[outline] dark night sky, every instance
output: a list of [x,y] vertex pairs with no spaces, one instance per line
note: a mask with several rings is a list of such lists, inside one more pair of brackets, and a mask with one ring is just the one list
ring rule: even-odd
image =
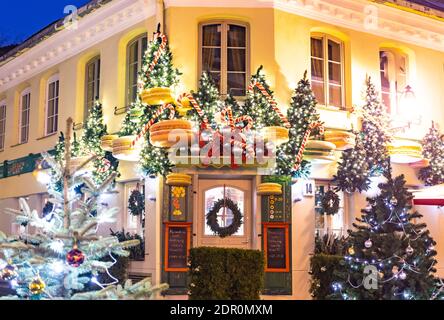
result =
[[79,7],[89,2],[89,0],[9,0],[1,2],[0,9],[0,45],[8,44],[22,41],[54,21],[65,16],[64,9],[66,5],[74,5]]
[[[54,21],[64,16],[63,10],[66,5],[74,5],[79,7],[89,2],[89,0],[9,0],[4,2],[0,6],[0,46],[3,45],[22,41]],[[435,8],[439,8],[444,10],[444,0],[412,0],[410,1],[429,6]]]

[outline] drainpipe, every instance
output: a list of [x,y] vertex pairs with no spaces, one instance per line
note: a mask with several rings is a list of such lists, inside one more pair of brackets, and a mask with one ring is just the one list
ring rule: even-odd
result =
[[164,25],[165,23],[164,12],[164,1],[162,0],[156,0],[156,25],[161,24],[161,28],[160,30],[163,34],[165,29]]

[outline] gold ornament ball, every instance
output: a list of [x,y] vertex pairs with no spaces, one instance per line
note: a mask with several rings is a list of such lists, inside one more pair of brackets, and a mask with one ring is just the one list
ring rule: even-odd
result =
[[29,289],[30,291],[33,295],[37,295],[43,293],[44,289],[46,288],[46,284],[45,283],[40,277],[36,277],[29,285]]
[[350,255],[354,255],[355,253],[355,251],[353,247],[351,247],[348,249],[348,252]]

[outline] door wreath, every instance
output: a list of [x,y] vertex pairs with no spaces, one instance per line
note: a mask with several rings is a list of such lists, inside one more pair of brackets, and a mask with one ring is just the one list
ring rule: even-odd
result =
[[323,212],[328,215],[335,215],[339,210],[340,197],[332,190],[328,190],[330,191],[327,191],[322,199],[322,203],[321,204]]
[[[219,200],[215,202],[212,208],[208,213],[206,219],[207,217],[207,224],[213,232],[222,238],[233,235],[238,231],[243,222],[242,214],[238,206],[230,199],[224,198]],[[233,220],[230,225],[225,227],[221,227],[218,222],[217,215],[221,208],[225,208],[231,210],[233,214]]]
[[145,209],[145,202],[144,195],[138,190],[133,190],[129,198],[128,203],[128,208],[131,215],[136,216],[143,216]]

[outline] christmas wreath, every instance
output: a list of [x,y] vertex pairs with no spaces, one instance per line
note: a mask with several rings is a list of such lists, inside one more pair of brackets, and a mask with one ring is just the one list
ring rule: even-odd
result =
[[134,216],[141,216],[144,214],[145,208],[145,200],[143,195],[139,190],[135,190],[133,191],[132,191],[128,201],[129,206],[128,207],[130,214]]
[[327,191],[322,199],[322,203],[321,204],[323,212],[328,215],[332,215],[336,214],[339,210],[339,204],[340,200],[338,195],[332,190],[328,190],[330,191]]
[[[215,202],[212,208],[208,213],[206,219],[207,217],[207,224],[213,232],[222,238],[235,234],[239,229],[243,222],[242,219],[242,214],[238,206],[230,199],[221,199]],[[217,215],[221,208],[225,208],[224,207],[231,210],[233,214],[233,220],[230,225],[225,227],[221,227],[218,222]]]

